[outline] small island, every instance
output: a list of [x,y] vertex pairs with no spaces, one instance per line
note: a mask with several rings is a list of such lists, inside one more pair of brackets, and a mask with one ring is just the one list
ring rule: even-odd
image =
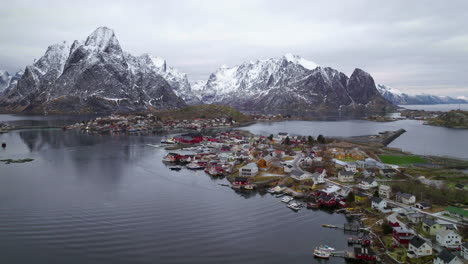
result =
[[428,119],[427,124],[430,125],[437,126],[441,126],[451,128],[464,128],[464,129],[468,128],[468,111],[458,110],[453,110],[446,113],[441,114],[436,117],[435,117]]

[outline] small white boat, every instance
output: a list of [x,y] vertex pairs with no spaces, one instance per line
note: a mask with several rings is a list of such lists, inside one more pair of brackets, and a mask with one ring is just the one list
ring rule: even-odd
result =
[[161,147],[161,145],[149,144],[147,144],[145,145],[157,148]]
[[325,259],[329,259],[331,254],[329,251],[321,250],[316,248],[314,251],[314,257],[319,258]]
[[298,203],[294,202],[292,202],[290,203],[286,206],[294,211],[298,211],[302,208],[301,207]]
[[164,144],[174,144],[176,143],[174,139],[173,138],[169,138],[165,140],[161,140],[161,143]]
[[253,190],[254,188],[254,186],[250,184],[249,184],[242,187],[246,190]]
[[286,196],[282,198],[281,201],[285,203],[288,203],[292,201],[293,199],[294,201],[294,198],[289,196]]
[[203,169],[204,167],[199,165],[197,162],[194,162],[190,163],[186,166],[188,170],[189,169],[194,170]]

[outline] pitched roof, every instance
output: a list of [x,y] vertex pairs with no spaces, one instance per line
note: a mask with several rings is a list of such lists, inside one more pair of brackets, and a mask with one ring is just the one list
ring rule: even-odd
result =
[[451,230],[442,228],[440,230],[439,228],[436,232],[436,234],[442,237],[445,237],[449,235],[454,234],[458,235],[458,234]]
[[303,175],[303,172],[302,172],[298,170],[295,169],[291,171],[291,174],[295,176],[299,176]]
[[236,176],[235,181],[244,182],[248,182],[248,178],[244,177],[237,177]]
[[373,178],[369,178],[371,177],[364,179],[363,182],[368,182],[366,183],[371,184],[376,180]]
[[438,255],[437,257],[444,261],[444,263],[450,263],[456,256],[451,253],[451,252],[444,248]]
[[371,201],[378,204],[379,203],[382,201],[383,201],[383,199],[379,197],[372,197]]
[[427,225],[430,226],[432,226],[438,223],[434,220],[434,219],[426,217],[426,218],[423,219],[422,222]]
[[252,162],[250,163],[249,163],[246,165],[240,168],[243,169],[251,169],[258,168],[256,163]]
[[414,236],[409,242],[411,245],[417,248],[419,248],[426,243],[426,241],[418,236]]
[[350,171],[341,171],[339,172],[340,176],[353,176],[354,174],[354,172]]

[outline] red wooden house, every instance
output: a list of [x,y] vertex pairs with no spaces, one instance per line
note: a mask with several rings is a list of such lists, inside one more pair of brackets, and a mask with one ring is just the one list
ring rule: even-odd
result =
[[394,227],[393,230],[392,234],[394,242],[395,242],[398,244],[405,245],[409,244],[409,242],[414,236],[413,232],[403,227],[399,226],[398,227]]
[[354,250],[355,258],[359,260],[370,261],[375,261],[377,260],[377,256],[374,251],[370,248],[366,247],[355,247]]
[[233,183],[233,185],[238,186],[245,186],[249,185],[249,181],[247,177],[236,177]]
[[318,197],[317,202],[321,205],[327,206],[329,207],[334,206],[338,203],[337,202],[334,196],[329,195],[325,194],[323,194]]
[[186,133],[188,134],[183,134],[174,138],[175,141],[180,143],[189,144],[194,144],[199,143],[203,141],[203,136],[199,133]]

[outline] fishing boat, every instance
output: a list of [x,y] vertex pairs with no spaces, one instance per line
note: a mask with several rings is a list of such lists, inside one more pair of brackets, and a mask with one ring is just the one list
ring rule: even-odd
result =
[[189,163],[186,167],[187,167],[187,169],[193,170],[197,170],[205,168],[202,166],[197,162],[191,162],[193,163]]
[[294,198],[289,196],[284,196],[286,197],[283,197],[281,201],[285,203],[287,203],[291,202]]
[[316,248],[314,251],[314,257],[324,259],[329,259],[331,255],[332,254],[328,251],[319,249],[320,248]]
[[321,226],[325,227],[330,228],[337,228],[337,226],[328,224],[324,224]]
[[179,171],[183,168],[180,166],[170,166],[169,169],[171,170],[178,171]]
[[169,139],[161,140],[162,145],[163,144],[174,144],[176,143],[174,139],[172,138],[167,138]]
[[286,206],[294,211],[298,211],[302,208],[301,207],[298,203],[294,202],[292,202],[290,203]]
[[308,202],[307,204],[307,208],[310,209],[315,209],[319,208],[319,204],[318,203]]
[[254,189],[254,185],[249,184],[242,187],[246,190],[253,190]]

